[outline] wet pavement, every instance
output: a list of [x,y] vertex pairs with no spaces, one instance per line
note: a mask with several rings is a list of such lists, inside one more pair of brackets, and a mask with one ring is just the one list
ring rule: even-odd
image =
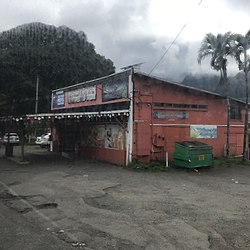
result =
[[[249,209],[250,203],[249,195],[250,175],[250,166],[241,166],[219,167],[208,169],[201,169],[197,172],[180,169],[169,168],[166,172],[150,172],[129,170],[121,167],[108,164],[80,159],[70,160],[35,146],[27,146],[25,157],[26,164],[20,164],[20,148],[15,148],[12,160],[0,157],[0,200],[1,228],[0,249],[17,249],[17,242],[21,242],[23,234],[23,246],[27,245],[27,249],[93,249],[181,249],[250,249],[250,238],[248,233],[250,229]],[[3,148],[0,149],[0,156],[4,155]],[[32,238],[39,240],[32,242]],[[14,236],[19,234],[20,238]]]

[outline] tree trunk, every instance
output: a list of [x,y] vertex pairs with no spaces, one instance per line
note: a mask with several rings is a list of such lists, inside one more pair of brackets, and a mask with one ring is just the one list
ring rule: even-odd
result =
[[25,159],[24,152],[25,137],[24,127],[24,123],[23,119],[20,123],[21,129],[20,127],[21,131],[21,160],[23,163]]
[[247,160],[248,158],[248,124],[248,78],[247,61],[247,54],[245,49],[244,54],[244,66],[245,80],[246,94],[245,111],[245,119],[244,132],[243,149],[243,161]]
[[[227,136],[226,141],[226,157],[229,158],[230,154],[230,103],[229,94],[227,94],[227,129],[226,138]],[[228,93],[229,91],[229,86],[227,87],[228,89]]]

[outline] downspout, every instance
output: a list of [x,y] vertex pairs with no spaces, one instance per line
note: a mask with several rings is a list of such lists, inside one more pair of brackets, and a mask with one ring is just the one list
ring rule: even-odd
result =
[[133,142],[133,128],[134,110],[134,86],[133,77],[134,71],[132,67],[131,69],[131,74],[129,75],[128,90],[130,103],[129,112],[128,123],[127,136],[126,155],[126,165],[127,165],[132,162],[132,158]]

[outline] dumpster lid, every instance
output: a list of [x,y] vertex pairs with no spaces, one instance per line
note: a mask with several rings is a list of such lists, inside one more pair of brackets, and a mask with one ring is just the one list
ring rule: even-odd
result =
[[210,145],[197,141],[184,141],[180,142],[175,142],[177,143],[190,148],[207,147],[205,148],[210,147],[211,147]]

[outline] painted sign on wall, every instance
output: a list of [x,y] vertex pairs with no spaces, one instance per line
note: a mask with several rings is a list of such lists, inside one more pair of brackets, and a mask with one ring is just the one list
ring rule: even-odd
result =
[[55,108],[64,107],[65,103],[65,96],[64,91],[57,91],[59,92],[54,92],[52,95],[52,104],[53,108]]
[[124,148],[124,135],[122,127],[118,125],[112,124],[108,124],[110,125],[95,125],[86,127],[83,140],[84,141],[84,145],[88,146],[104,148],[110,148],[123,150]]
[[217,138],[217,126],[215,125],[190,125],[190,137],[193,138]]
[[71,91],[67,92],[68,100],[67,99],[68,104],[71,104],[83,102],[93,100],[97,99],[96,98],[96,86],[90,86],[92,87],[88,87],[76,89]]
[[158,111],[154,111],[153,113],[153,117],[154,119],[167,120],[186,119],[188,118],[188,112],[184,111],[170,111],[164,110],[160,110]]

